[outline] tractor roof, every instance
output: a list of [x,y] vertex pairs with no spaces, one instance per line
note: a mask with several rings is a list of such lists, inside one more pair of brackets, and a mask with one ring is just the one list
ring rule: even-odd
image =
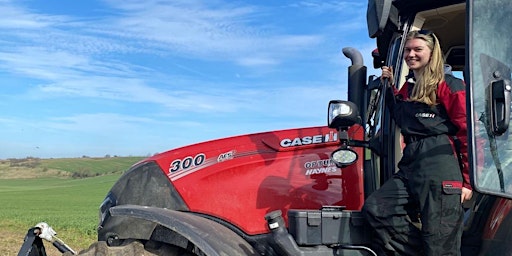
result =
[[382,59],[386,59],[389,46],[396,32],[403,28],[399,27],[406,21],[410,21],[420,12],[424,22],[420,28],[431,30],[438,36],[445,55],[451,54],[450,64],[457,69],[464,64],[460,54],[464,54],[465,26],[465,9],[463,5],[466,0],[368,0],[367,21],[369,37],[377,39],[377,47]]

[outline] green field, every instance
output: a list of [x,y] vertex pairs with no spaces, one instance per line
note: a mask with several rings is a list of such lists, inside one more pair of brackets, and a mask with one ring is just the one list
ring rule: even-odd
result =
[[[37,166],[27,167],[6,167],[7,163],[3,162],[0,166],[3,170],[0,176],[0,228],[10,234],[20,235],[18,249],[27,230],[39,222],[47,222],[57,232],[58,236],[74,249],[86,249],[96,238],[96,227],[98,223],[98,208],[110,188],[125,170],[142,158],[117,158],[91,159],[40,159]],[[36,178],[3,178],[10,172],[46,172],[51,169],[55,175]],[[78,178],[72,174],[79,171],[82,176],[85,169],[93,177]],[[0,251],[5,251],[7,246],[0,241]]]

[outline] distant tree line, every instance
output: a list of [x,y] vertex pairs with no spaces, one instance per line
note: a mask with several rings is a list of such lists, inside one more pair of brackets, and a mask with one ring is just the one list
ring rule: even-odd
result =
[[82,169],[84,170],[79,170],[72,173],[71,177],[74,178],[85,178],[99,176],[103,174],[97,172],[95,173],[94,173],[87,169]]
[[14,158],[10,158],[6,160],[9,162],[10,167],[23,167],[34,168],[40,165],[40,158],[31,157],[27,157],[25,158],[20,159]]
[[[51,158],[47,159],[34,157],[29,156],[24,158],[16,158],[0,159],[0,164],[7,165],[12,168],[27,168],[39,170],[43,172],[46,172],[51,169],[58,172],[58,174],[64,173],[69,174],[69,177],[76,178],[85,178],[111,174],[119,174],[124,172],[129,166],[124,162],[125,167],[114,166],[102,167],[95,165],[91,167],[89,164],[81,164],[71,159],[69,163],[71,164],[65,168],[60,165],[53,167],[52,168],[51,161],[46,161],[53,159]],[[102,158],[116,160],[111,158],[124,158],[120,156],[107,154],[103,157],[91,157],[84,155],[80,158],[85,159],[98,159]],[[111,169],[106,171],[105,168]]]

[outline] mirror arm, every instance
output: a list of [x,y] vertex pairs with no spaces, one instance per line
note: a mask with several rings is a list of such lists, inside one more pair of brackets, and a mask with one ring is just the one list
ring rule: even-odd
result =
[[357,140],[350,139],[350,138],[346,129],[339,129],[339,133],[338,135],[341,146],[347,146],[360,147],[369,148],[370,146],[369,141]]
[[370,145],[368,141],[356,140],[352,140],[348,141],[347,145],[350,146],[358,147],[369,148],[370,146]]
[[348,134],[347,129],[339,129],[338,131],[338,135],[341,147],[342,146],[350,146],[357,147],[370,148],[370,142],[368,141],[360,140],[356,140],[350,139],[349,135]]

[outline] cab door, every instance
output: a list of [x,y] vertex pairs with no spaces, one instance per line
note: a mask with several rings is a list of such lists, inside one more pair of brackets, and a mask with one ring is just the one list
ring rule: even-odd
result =
[[472,217],[466,223],[469,227],[464,233],[462,255],[510,255],[512,247],[512,140],[510,123],[511,97],[512,37],[512,3],[508,0],[467,0],[466,5],[467,14],[466,41],[466,61],[464,77],[468,86],[467,100],[468,126],[469,133],[468,140],[469,161],[473,188],[480,193],[474,193],[475,202]]
[[466,58],[466,67],[465,76],[466,82],[469,86],[468,99],[468,124],[470,145],[469,149],[472,174],[474,188],[480,192],[508,198],[512,198],[512,140],[510,123],[511,93],[512,41],[512,5],[510,0],[467,0],[468,20]]

